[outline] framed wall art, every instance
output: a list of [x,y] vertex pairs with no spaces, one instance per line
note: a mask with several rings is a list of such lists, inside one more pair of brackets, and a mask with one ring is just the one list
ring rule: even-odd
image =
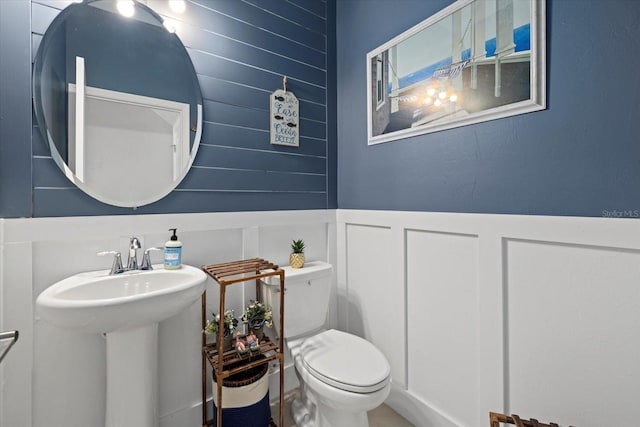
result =
[[369,145],[545,109],[546,105],[546,69],[545,0],[460,0],[367,54],[367,81],[368,141]]

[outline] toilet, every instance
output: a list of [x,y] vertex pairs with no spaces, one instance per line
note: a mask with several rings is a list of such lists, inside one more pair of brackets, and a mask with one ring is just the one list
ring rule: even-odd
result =
[[293,401],[291,407],[293,419],[298,427],[368,427],[367,412],[382,404],[390,393],[391,373],[390,366],[385,356],[374,345],[362,338],[342,331],[324,328],[330,299],[332,266],[324,262],[307,262],[303,268],[284,267],[285,279],[284,338],[279,330],[280,298],[278,277],[269,277],[263,282],[262,291],[264,300],[273,307],[273,323],[279,336],[285,339],[286,347],[290,351],[300,386],[300,396]]

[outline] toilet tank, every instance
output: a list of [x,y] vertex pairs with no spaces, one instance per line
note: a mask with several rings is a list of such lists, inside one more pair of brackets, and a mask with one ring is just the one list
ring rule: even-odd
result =
[[[285,270],[284,327],[284,338],[295,337],[318,329],[324,326],[328,310],[331,290],[332,265],[321,261],[306,262],[303,268],[281,267]],[[278,336],[282,336],[279,330],[280,320],[280,297],[279,276],[274,276],[263,279],[261,291],[265,302],[271,305],[273,312],[273,324]]]

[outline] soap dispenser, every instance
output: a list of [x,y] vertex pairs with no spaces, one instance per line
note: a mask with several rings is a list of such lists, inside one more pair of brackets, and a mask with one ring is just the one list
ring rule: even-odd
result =
[[181,268],[181,264],[182,244],[178,239],[176,233],[177,229],[173,228],[168,230],[173,232],[173,233],[169,240],[166,242],[164,250],[164,269],[177,269]]

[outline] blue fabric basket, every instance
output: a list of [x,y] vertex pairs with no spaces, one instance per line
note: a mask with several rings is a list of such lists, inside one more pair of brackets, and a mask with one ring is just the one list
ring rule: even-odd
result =
[[[268,364],[266,363],[257,366],[224,379],[222,394],[222,427],[269,427],[271,420],[271,412],[269,403],[268,376]],[[213,425],[217,425],[217,388],[215,371],[213,377]],[[235,366],[231,364],[226,367],[232,369],[246,361],[239,361]],[[262,354],[257,358],[265,358]]]
[[[271,414],[269,402],[269,392],[258,402],[250,406],[234,408],[222,408],[222,427],[269,427],[271,418]],[[217,425],[217,408],[214,401],[213,409],[214,407],[213,425]]]

